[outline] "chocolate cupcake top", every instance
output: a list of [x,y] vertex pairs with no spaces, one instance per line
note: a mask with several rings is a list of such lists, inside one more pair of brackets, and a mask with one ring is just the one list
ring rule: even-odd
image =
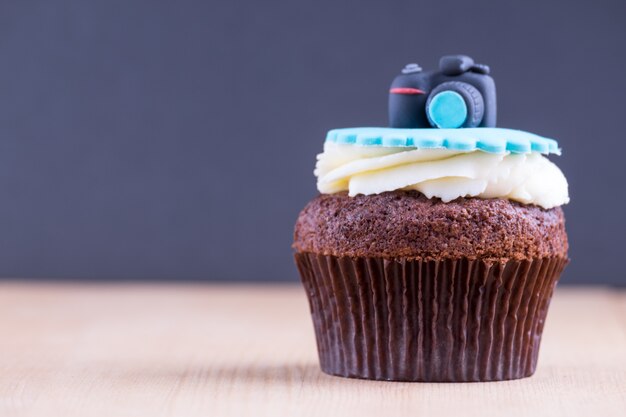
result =
[[503,199],[459,198],[446,204],[435,198],[428,198],[417,191],[395,191],[375,195],[350,197],[345,192],[319,196],[306,205],[300,214],[295,227],[294,248],[298,251],[337,256],[399,258],[430,260],[457,258],[467,258],[499,261],[513,259],[520,260],[544,257],[567,257],[568,244],[565,230],[563,213],[560,208],[546,210],[536,206],[525,205]]
[[569,201],[567,181],[558,167],[546,157],[551,154],[561,154],[556,141],[527,132],[496,127],[496,103],[495,84],[486,65],[477,64],[468,56],[456,55],[443,57],[438,71],[425,72],[416,64],[407,65],[394,80],[389,91],[389,128],[338,128],[328,132],[323,152],[318,157],[315,172],[318,189],[322,195],[310,202],[301,213],[296,224],[294,248],[299,251],[338,256],[428,259],[466,258],[488,260],[530,259],[546,257],[567,257],[568,246],[561,206]]

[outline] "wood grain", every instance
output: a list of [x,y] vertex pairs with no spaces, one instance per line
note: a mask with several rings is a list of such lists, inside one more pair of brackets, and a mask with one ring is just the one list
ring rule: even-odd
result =
[[304,294],[300,286],[241,286],[130,284],[63,284],[0,282],[0,416],[151,416],[392,416],[396,415],[427,416],[626,416],[626,291],[597,288],[558,288],[549,314],[537,373],[531,378],[511,382],[456,384],[391,383],[344,379],[324,375],[319,371],[312,327]]

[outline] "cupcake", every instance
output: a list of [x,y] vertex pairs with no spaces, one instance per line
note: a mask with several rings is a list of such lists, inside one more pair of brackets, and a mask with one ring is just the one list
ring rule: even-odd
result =
[[532,375],[536,368],[541,336],[554,287],[568,260],[568,245],[561,206],[569,201],[567,181],[560,170],[546,156],[560,153],[557,141],[519,130],[496,128],[495,84],[486,65],[477,64],[467,56],[456,55],[441,58],[439,71],[424,72],[417,64],[408,64],[390,86],[390,128],[342,128],[329,131],[315,170],[320,195],[308,203],[297,219],[294,237],[295,260],[308,298],[322,370],[331,375],[379,380],[444,382],[493,381],[516,379]]

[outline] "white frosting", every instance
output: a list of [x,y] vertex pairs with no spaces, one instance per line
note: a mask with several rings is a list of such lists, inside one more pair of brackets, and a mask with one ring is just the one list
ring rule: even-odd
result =
[[540,153],[534,152],[527,154],[497,154],[480,151],[462,152],[443,149],[421,149],[401,147],[368,147],[325,142],[323,153],[318,155],[315,173],[318,178],[317,186],[320,193],[329,194],[347,190],[350,196],[361,194],[368,195],[401,189],[416,190],[430,198],[437,197],[446,202],[462,197],[504,198],[527,204],[534,204],[547,209],[569,203],[567,181],[560,169]]

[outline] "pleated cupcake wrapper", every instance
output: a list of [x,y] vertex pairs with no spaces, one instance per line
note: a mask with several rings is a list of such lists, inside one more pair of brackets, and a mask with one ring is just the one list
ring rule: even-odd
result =
[[315,330],[321,368],[326,373],[340,376],[381,380],[446,382],[489,381],[516,379],[532,375],[536,368],[540,341],[552,292],[567,261],[563,258],[547,258],[499,263],[462,259],[438,261],[415,261],[338,257],[298,252],[295,257],[308,298]]

